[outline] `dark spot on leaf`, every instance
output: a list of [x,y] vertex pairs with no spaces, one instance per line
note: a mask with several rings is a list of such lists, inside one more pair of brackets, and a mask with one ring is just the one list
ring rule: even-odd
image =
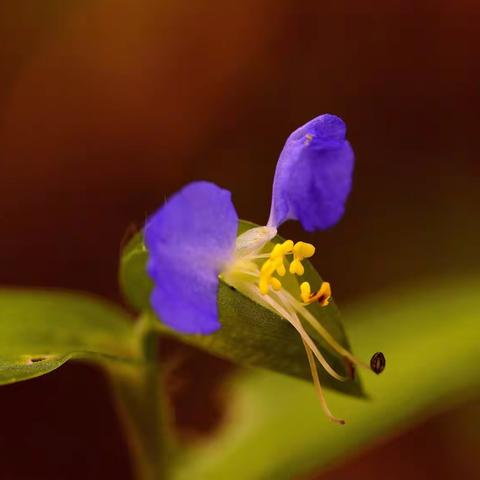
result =
[[31,363],[35,363],[40,362],[46,360],[46,357],[32,357],[30,360]]

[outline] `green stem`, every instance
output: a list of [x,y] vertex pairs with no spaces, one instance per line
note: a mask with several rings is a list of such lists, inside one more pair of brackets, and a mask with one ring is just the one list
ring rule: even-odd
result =
[[127,436],[127,441],[131,451],[137,480],[165,480],[169,478],[168,463],[171,451],[166,410],[167,404],[162,388],[160,367],[157,357],[157,343],[158,337],[151,325],[151,317],[145,315],[140,318],[136,326],[136,337],[141,361],[135,366],[113,366],[110,370],[115,397]]

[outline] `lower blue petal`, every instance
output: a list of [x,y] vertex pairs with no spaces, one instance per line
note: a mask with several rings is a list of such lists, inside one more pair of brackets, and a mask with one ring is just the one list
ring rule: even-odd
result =
[[151,298],[151,304],[154,311],[163,322],[178,331],[184,333],[210,334],[220,327],[218,315],[217,298],[219,280],[218,275],[232,258],[235,245],[238,223],[238,217],[231,200],[231,193],[209,182],[195,182],[188,185],[169,199],[166,204],[149,218],[145,227],[145,244],[149,252],[148,272],[154,282],[154,288]]
[[346,201],[351,189],[354,160],[353,150],[345,137],[346,133],[345,123],[338,117],[328,114],[324,114],[310,121],[290,135],[281,153],[276,169],[274,180],[271,211],[269,225],[277,227],[288,219],[299,220],[305,230],[310,231],[326,229],[336,224],[343,215]]

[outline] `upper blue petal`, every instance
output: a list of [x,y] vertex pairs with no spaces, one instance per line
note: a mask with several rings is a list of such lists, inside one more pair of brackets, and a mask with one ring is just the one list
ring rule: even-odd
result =
[[209,182],[195,182],[188,185],[174,195],[155,213],[148,220],[145,227],[145,244],[149,252],[148,272],[154,282],[154,288],[151,298],[151,306],[162,321],[179,332],[208,334],[220,328],[217,303],[218,275],[233,256],[238,224],[238,217],[231,200],[231,193]]
[[275,227],[290,219],[299,220],[305,230],[311,231],[329,228],[338,222],[344,213],[345,203],[351,189],[354,160],[353,150],[345,137],[346,133],[345,123],[338,117],[330,114],[324,114],[313,119],[292,133],[287,140],[277,164],[274,180],[270,218],[268,224]]

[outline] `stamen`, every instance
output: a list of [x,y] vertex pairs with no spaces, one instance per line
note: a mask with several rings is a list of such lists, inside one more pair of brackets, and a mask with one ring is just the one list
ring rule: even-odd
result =
[[286,254],[291,253],[294,247],[294,244],[292,240],[287,240],[280,244],[276,244],[273,249],[270,256],[272,259],[281,257],[283,260],[283,258]]
[[[306,331],[304,329],[296,313],[289,305],[284,303],[280,304],[274,300],[271,296],[264,296],[263,299],[286,319],[287,319],[300,335],[302,339],[309,347],[313,352],[320,363],[327,372],[334,378],[342,382],[347,380],[350,378],[338,374],[328,363]],[[275,294],[281,301],[283,292],[276,292]]]
[[306,308],[287,291],[283,290],[281,293],[287,297],[289,302],[301,316],[307,320],[310,324],[323,338],[327,343],[343,357],[349,360],[354,364],[360,365],[370,370],[370,366],[353,356],[352,353],[340,345],[333,337],[318,321],[307,308]]
[[293,252],[295,256],[301,259],[308,258],[312,257],[315,253],[315,247],[311,244],[304,242],[300,241],[295,244],[293,248]]
[[280,290],[282,285],[280,281],[272,276],[275,273],[282,277],[286,274],[286,269],[284,263],[284,258],[287,254],[291,253],[294,247],[294,244],[292,240],[287,240],[280,244],[276,244],[272,250],[268,258],[261,267],[260,272],[259,288],[262,294],[267,295],[270,284],[274,290]]
[[322,307],[328,305],[330,301],[331,297],[331,288],[329,282],[323,282],[320,288],[317,292],[312,294],[310,285],[308,282],[304,282],[300,285],[301,295],[302,300],[306,304],[310,304],[318,300]]
[[300,294],[301,298],[304,302],[306,304],[311,296],[311,287],[309,283],[310,282],[303,282],[300,286]]
[[269,289],[269,283],[267,279],[265,278],[261,278],[259,282],[259,289],[262,294],[265,295],[268,293]]
[[293,247],[294,258],[290,265],[289,270],[291,274],[295,274],[299,276],[304,275],[304,268],[301,262],[304,258],[309,258],[313,256],[315,252],[315,247],[308,243],[299,241]]
[[325,415],[332,421],[341,425],[345,425],[345,420],[338,418],[333,415],[328,407],[327,403],[322,390],[317,368],[312,352],[308,346],[305,342],[303,342],[311,371],[312,377],[318,397],[319,397],[320,403]]
[[286,272],[285,266],[284,265],[282,260],[282,263],[277,267],[276,272],[279,276],[285,276]]
[[274,290],[279,291],[282,287],[281,281],[274,277],[273,276],[270,280],[270,282]]
[[300,260],[296,258],[290,263],[289,271],[291,274],[295,274],[301,277],[304,273],[304,268]]

